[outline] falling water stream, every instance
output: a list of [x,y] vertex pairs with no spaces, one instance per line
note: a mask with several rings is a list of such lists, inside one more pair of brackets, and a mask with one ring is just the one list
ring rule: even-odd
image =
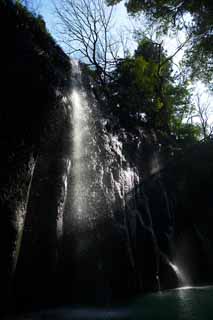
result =
[[189,286],[189,281],[183,271],[183,270],[180,269],[180,267],[170,261],[168,261],[168,263],[175,273],[178,279],[180,287],[184,287]]
[[[76,245],[76,251],[80,256],[85,253],[85,248],[90,247],[90,253],[94,248],[94,239],[90,235],[95,233],[95,226],[98,219],[101,219],[100,207],[97,209],[97,204],[100,199],[100,192],[101,188],[105,191],[105,195],[110,186],[112,193],[111,202],[113,202],[113,198],[117,193],[121,200],[126,198],[125,194],[134,190],[135,184],[139,183],[138,177],[126,163],[127,163],[122,152],[122,144],[114,135],[109,142],[108,140],[102,152],[114,150],[110,156],[113,160],[116,151],[120,159],[117,170],[112,171],[115,164],[110,163],[104,166],[104,162],[107,156],[102,154],[102,160],[97,152],[99,142],[96,139],[96,129],[94,123],[94,111],[91,107],[82,80],[81,67],[78,61],[72,59],[72,91],[71,95],[72,113],[72,145],[70,158],[72,159],[71,170],[71,181],[72,185],[71,192],[68,196],[72,198],[72,221],[76,229],[81,229],[82,231],[77,240]],[[159,250],[157,238],[152,223],[152,215],[147,200],[145,203],[150,225],[146,226],[142,224],[151,233],[155,249],[156,261],[156,279],[158,290],[161,290],[159,267]],[[131,264],[133,269],[135,268],[134,258],[131,249],[128,228],[125,228],[126,232],[127,246]],[[183,285],[183,278],[178,268],[168,260],[168,263],[180,280],[181,285]],[[111,185],[103,184],[103,174],[108,175]],[[124,227],[127,227],[127,221],[124,221]],[[97,261],[97,264],[101,265],[102,261]],[[87,237],[83,236],[87,231]],[[101,170],[96,169],[102,166]],[[105,167],[106,173],[103,173]],[[142,196],[146,199],[146,195]]]
[[94,105],[89,100],[83,83],[80,63],[76,60],[72,60],[72,84],[71,103],[72,107],[71,114],[72,132],[70,133],[72,137],[72,145],[70,157],[72,162],[71,169],[71,177],[70,182],[72,186],[71,192],[68,196],[72,198],[72,217],[73,223],[81,226],[81,228],[94,228],[97,220],[101,218],[100,211],[98,206],[101,201],[100,193],[103,186],[101,174],[103,170],[101,166],[100,151],[99,143],[97,140],[97,132]]
[[86,99],[86,95],[82,88],[81,75],[81,71],[78,61],[72,61],[73,82],[73,89],[71,97],[73,108],[73,143],[72,158],[73,164],[72,168],[73,178],[73,203],[74,219],[82,223],[88,218],[90,219],[92,217],[88,217],[88,192],[89,186],[88,187],[89,179],[89,146],[91,142],[92,137],[92,133],[89,126],[89,118],[90,110]]
[[[111,289],[109,284],[111,275],[108,270],[114,266],[112,259],[115,250],[120,254],[119,250],[119,246],[123,246],[125,251],[127,246],[130,263],[134,269],[134,264],[128,234],[127,222],[125,222],[122,239],[118,241],[117,234],[119,231],[115,232],[114,216],[113,215],[117,208],[123,212],[125,207],[126,194],[134,189],[136,181],[138,184],[138,178],[136,170],[132,169],[129,165],[123,154],[122,143],[117,136],[109,133],[106,134],[101,124],[103,119],[100,115],[95,101],[89,97],[85,89],[82,77],[81,68],[80,64],[76,61],[72,61],[72,79],[71,106],[70,110],[71,116],[71,150],[70,154],[71,164],[69,179],[68,183],[70,186],[66,197],[70,199],[70,206],[66,211],[66,216],[65,227],[70,237],[67,242],[71,242],[72,250],[68,245],[66,250],[71,252],[73,261],[76,266],[75,271],[76,286],[78,281],[89,293],[91,289],[87,287],[91,286],[94,290],[93,293],[98,301],[110,301]],[[115,249],[111,251],[106,246],[111,246],[116,233],[117,243],[114,244]],[[124,264],[129,262],[123,257],[121,257]],[[95,275],[96,279],[89,279]],[[84,280],[82,280],[82,272],[84,275]],[[113,236],[109,234],[114,232]],[[69,231],[69,223],[71,227]]]

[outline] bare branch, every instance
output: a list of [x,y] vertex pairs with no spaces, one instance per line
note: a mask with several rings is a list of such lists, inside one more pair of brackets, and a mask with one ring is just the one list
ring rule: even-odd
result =
[[93,66],[97,72],[100,81],[104,83],[107,81],[109,73],[112,69],[112,66],[116,64],[115,60],[118,58],[119,46],[118,41],[114,41],[111,30],[114,24],[112,24],[114,7],[107,7],[104,0],[61,0],[59,4],[55,5],[55,11],[60,22],[59,27],[59,32],[63,43],[65,43],[67,48],[68,53],[78,52],[81,58],[83,59]]
[[208,99],[204,96],[197,93],[194,98],[194,108],[191,113],[190,117],[188,117],[188,123],[190,120],[191,124],[198,123],[201,129],[201,135],[204,140],[208,138],[213,132],[213,124],[211,118],[212,113],[211,106],[211,105]]

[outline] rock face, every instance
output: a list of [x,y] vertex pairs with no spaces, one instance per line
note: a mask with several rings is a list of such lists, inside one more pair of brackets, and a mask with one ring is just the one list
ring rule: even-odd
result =
[[[4,82],[3,93],[6,103],[1,112],[1,193],[2,229],[0,242],[3,262],[0,267],[1,288],[6,300],[20,308],[63,303],[86,303],[107,304],[131,297],[137,294],[188,284],[210,282],[212,278],[211,272],[213,261],[211,253],[212,237],[210,231],[211,219],[212,160],[211,143],[195,146],[181,157],[171,160],[166,166],[153,132],[148,133],[137,127],[130,132],[119,127],[115,130],[108,117],[102,111],[92,93],[90,79],[81,73],[81,66],[69,60],[46,32],[42,21],[33,17],[22,8],[9,3],[0,5],[0,30],[4,44],[0,61]],[[6,25],[8,29],[7,36],[2,33]]]
[[[70,86],[70,65],[69,60],[47,33],[41,20],[35,18],[19,5],[15,5],[9,1],[1,1],[0,8],[0,31],[2,48],[0,53],[1,87],[0,136],[1,155],[0,164],[0,201],[2,228],[0,235],[1,262],[0,269],[1,294],[6,298],[11,293],[13,280],[16,272],[24,223],[32,186],[34,179],[35,168],[40,160],[40,153],[42,149],[53,149],[62,132],[62,122],[64,125],[64,117],[62,97]],[[4,300],[1,305],[5,305]]]
[[[157,183],[159,188],[153,198],[158,203],[156,207],[151,203],[143,184],[144,180],[161,169],[159,149],[153,143],[154,137],[148,136],[139,128],[132,133],[120,128],[116,132],[109,128],[108,118],[102,112],[90,89],[90,79],[82,75],[81,66],[72,61],[72,85],[69,93],[62,98],[67,107],[63,133],[53,149],[49,148],[48,139],[44,149],[39,154],[32,184],[21,249],[16,272],[15,284],[16,300],[20,304],[23,300],[28,306],[37,303],[90,303],[107,304],[128,298],[140,292],[145,292],[178,285],[177,276],[169,264],[171,253],[170,247],[173,236],[173,220],[169,196],[160,179]],[[165,279],[161,283],[161,274]],[[28,274],[29,281],[25,281]]]

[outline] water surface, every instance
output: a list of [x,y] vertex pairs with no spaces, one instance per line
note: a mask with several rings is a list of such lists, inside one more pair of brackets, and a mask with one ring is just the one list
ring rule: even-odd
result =
[[5,319],[18,320],[69,320],[67,319],[82,320],[86,319],[93,320],[123,320],[170,320],[213,320],[213,286],[207,286],[205,287],[189,287],[171,290],[160,293],[149,294],[145,296],[137,298],[128,305],[115,308],[98,308],[90,307],[86,308],[76,307],[63,307],[55,309],[45,310],[33,313],[30,313],[14,317],[8,317]]

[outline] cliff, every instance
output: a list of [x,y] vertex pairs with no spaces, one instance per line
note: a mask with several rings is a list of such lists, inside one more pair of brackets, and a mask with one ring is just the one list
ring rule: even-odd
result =
[[1,155],[0,164],[0,181],[1,233],[0,237],[1,255],[0,277],[1,291],[6,301],[11,289],[11,283],[16,267],[23,225],[25,218],[31,183],[37,157],[42,148],[47,148],[47,136],[48,138],[48,148],[54,149],[57,141],[61,135],[62,128],[61,124],[64,120],[64,109],[62,97],[70,88],[70,65],[69,60],[47,32],[44,21],[39,17],[34,17],[19,5],[14,5],[9,1],[1,1],[0,8],[0,30],[1,46],[0,59],[1,81],[0,138]]
[[48,33],[41,17],[34,17],[22,7],[8,2],[2,2],[0,13],[0,31],[3,48],[0,53],[0,66],[3,83],[2,92],[2,107],[0,113],[1,174],[0,191],[0,202],[2,217],[2,229],[0,237],[1,257],[0,273],[1,291],[5,298],[5,306],[12,305],[19,309],[69,303],[89,303],[105,305],[130,298],[140,293],[165,289],[187,284],[200,284],[213,282],[211,271],[213,262],[211,251],[213,240],[211,234],[212,216],[211,194],[212,184],[212,142],[196,144],[175,157],[162,151],[153,131],[135,127],[130,130],[123,128],[96,100],[92,90],[93,84],[81,65],[70,61]]

